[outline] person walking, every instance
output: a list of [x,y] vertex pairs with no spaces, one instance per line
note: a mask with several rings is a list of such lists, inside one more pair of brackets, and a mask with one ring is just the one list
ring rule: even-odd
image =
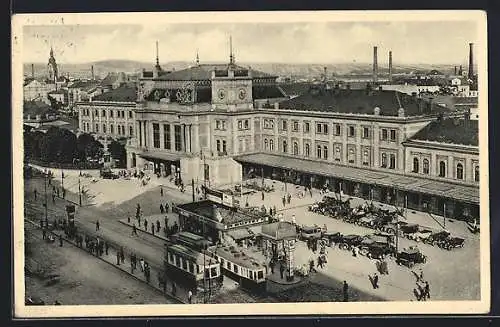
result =
[[378,289],[379,287],[378,285],[379,277],[377,273],[376,272],[373,276],[373,287],[374,289]]
[[122,263],[124,263],[125,259],[124,251],[123,247],[120,247],[120,258]]
[[98,221],[97,219],[95,224],[96,226],[96,231],[99,231],[100,227],[99,219]]
[[44,226],[42,229],[42,237],[44,241],[46,238],[46,229]]
[[424,293],[424,298],[429,299],[430,299],[430,287],[428,281],[425,282]]
[[288,193],[287,198],[287,203],[290,204],[291,202],[291,195],[292,194]]
[[116,251],[116,262],[118,263],[116,263],[119,267],[120,263],[120,255],[119,251]]
[[148,223],[148,222],[145,218],[144,223],[144,230],[147,231]]
[[160,204],[160,210],[161,214],[164,214],[164,209],[163,204]]
[[283,207],[287,206],[286,205],[286,199],[284,195],[283,194],[282,201]]
[[146,277],[146,281],[149,285],[150,281],[150,268],[148,265],[146,268],[146,272],[145,277]]
[[105,241],[105,254],[108,255],[109,251],[109,245],[108,241]]
[[151,224],[151,229],[153,237],[155,234],[155,225],[153,224]]
[[348,302],[348,284],[344,279],[343,284],[343,302]]
[[131,220],[130,215],[127,217],[127,221],[129,224]]
[[165,213],[169,213],[170,207],[168,203],[169,202],[166,202],[164,207],[165,209]]
[[276,261],[272,260],[270,261],[270,265],[269,265],[271,270],[271,274],[274,274],[275,262]]
[[261,193],[261,198],[263,202],[265,198],[265,196],[263,190]]
[[134,235],[138,236],[137,231],[137,227],[136,229],[135,222],[132,227],[132,235]]
[[144,271],[144,267],[145,263],[143,258],[141,258],[140,261],[140,267],[142,273]]
[[164,187],[160,186],[160,194],[162,198],[164,194],[163,189],[163,188]]
[[59,237],[59,246],[62,247],[63,245],[63,241],[62,234],[60,234]]
[[282,280],[284,277],[285,268],[283,263],[280,263],[280,276]]
[[157,228],[156,229],[157,233],[159,233],[161,228],[161,225],[159,220],[157,220],[156,225]]
[[188,303],[191,304],[192,304],[192,298],[193,294],[191,290],[189,290],[188,293]]
[[34,196],[35,202],[37,199],[37,191],[38,190],[34,189]]

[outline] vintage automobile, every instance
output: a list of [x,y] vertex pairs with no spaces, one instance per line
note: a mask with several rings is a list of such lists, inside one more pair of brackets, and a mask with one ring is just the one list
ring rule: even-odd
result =
[[455,237],[448,237],[443,243],[441,247],[444,249],[449,250],[450,250],[454,248],[462,248],[464,245],[465,240],[463,238]]
[[322,231],[321,227],[317,226],[301,226],[300,229],[299,239],[303,241],[313,240],[316,239],[320,239],[322,236]]
[[415,224],[408,224],[400,226],[399,230],[400,232],[400,236],[407,238],[408,238],[412,237],[410,235],[415,233],[418,232],[419,229],[419,225]]
[[341,240],[339,244],[339,248],[345,250],[350,250],[354,247],[359,247],[363,239],[363,237],[358,235],[352,234],[348,235],[344,235]]
[[396,235],[396,231],[400,231],[400,229],[404,226],[408,225],[409,224],[404,221],[400,221],[396,222],[390,222],[381,227],[380,230],[386,233],[393,234],[391,235]]
[[415,264],[426,263],[427,259],[427,257],[415,246],[416,247],[411,247],[403,249],[401,252],[397,253],[396,259],[396,263],[399,265],[403,265],[409,267],[407,268],[412,268]]
[[334,247],[336,243],[337,244],[339,243],[343,240],[343,236],[341,233],[337,232],[325,232],[327,233],[323,233],[322,240],[324,240],[327,246]]
[[376,216],[372,214],[369,214],[365,216],[360,218],[356,223],[358,225],[370,228],[374,227],[377,218]]
[[427,228],[420,226],[419,226],[417,231],[415,233],[411,233],[407,235],[407,238],[418,242],[423,241],[430,237],[432,235],[433,231]]
[[370,259],[383,259],[387,257],[395,254],[395,247],[390,244],[384,243],[373,242],[373,243],[367,245],[360,250],[360,254],[365,255]]
[[431,234],[428,238],[426,238],[423,242],[432,245],[437,245],[440,247],[442,247],[448,238],[449,238],[450,234],[448,231],[442,231]]

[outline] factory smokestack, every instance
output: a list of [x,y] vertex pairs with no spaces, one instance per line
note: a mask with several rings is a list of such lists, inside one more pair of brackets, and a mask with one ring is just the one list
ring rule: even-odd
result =
[[454,74],[456,77],[457,73],[457,66],[454,66]]
[[373,51],[373,82],[376,83],[378,82],[378,71],[377,54],[377,46],[374,46]]
[[94,69],[93,64],[91,67],[91,76],[92,80],[95,80]]
[[392,51],[389,51],[389,82],[392,82]]
[[34,78],[34,64],[31,64],[31,77]]
[[469,64],[468,75],[469,79],[472,79],[474,76],[474,71],[473,64],[474,66],[473,55],[473,43],[469,43]]

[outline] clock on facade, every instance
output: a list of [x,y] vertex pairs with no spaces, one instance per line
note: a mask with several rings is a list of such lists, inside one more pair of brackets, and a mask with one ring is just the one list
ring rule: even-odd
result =
[[224,89],[220,89],[218,92],[218,96],[220,100],[221,98],[221,100],[225,98],[226,94],[226,93]]
[[246,96],[246,90],[244,89],[240,89],[238,93],[238,96],[240,100],[244,100]]

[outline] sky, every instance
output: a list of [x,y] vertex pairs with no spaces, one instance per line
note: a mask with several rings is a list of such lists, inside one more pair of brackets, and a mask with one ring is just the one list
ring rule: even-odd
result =
[[413,22],[333,22],[267,23],[208,23],[149,25],[65,25],[23,26],[23,62],[28,63],[42,63],[47,61],[51,45],[58,63],[85,63],[102,60],[120,59],[154,63],[155,57],[155,42],[159,41],[159,50],[160,62],[165,63],[171,61],[194,61],[198,50],[201,62],[224,62],[229,60],[229,36],[232,36],[234,53],[237,62],[264,63],[371,63],[373,53],[373,46],[378,46],[379,63],[387,61],[387,52],[392,50],[394,64],[459,64],[467,62],[470,42],[475,43],[477,35],[477,24],[473,21],[440,21],[428,22],[417,21]]

